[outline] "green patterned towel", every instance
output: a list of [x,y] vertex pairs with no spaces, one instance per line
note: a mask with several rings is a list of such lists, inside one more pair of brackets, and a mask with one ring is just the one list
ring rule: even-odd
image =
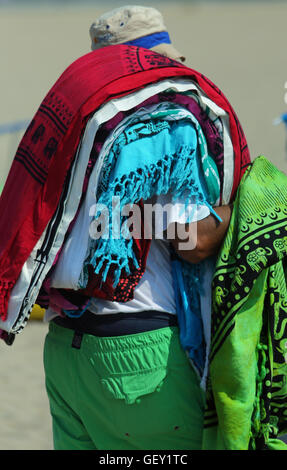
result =
[[258,157],[246,172],[239,187],[228,232],[218,257],[213,280],[213,303],[210,362],[203,448],[208,449],[244,450],[251,449],[287,449],[286,445],[277,436],[287,432],[287,291],[286,283],[287,275],[287,177],[277,169],[264,157]]

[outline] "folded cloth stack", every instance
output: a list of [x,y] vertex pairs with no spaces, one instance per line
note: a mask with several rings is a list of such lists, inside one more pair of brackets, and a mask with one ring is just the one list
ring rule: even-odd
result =
[[[54,270],[66,240],[80,215],[92,171],[100,168],[101,162],[98,157],[105,155],[100,150],[106,141],[107,133],[111,133],[122,121],[141,107],[167,101],[189,110],[204,131],[209,153],[213,157],[220,179],[220,194],[218,203],[226,203],[233,199],[239,182],[250,161],[246,140],[238,120],[228,101],[215,85],[199,73],[163,56],[131,46],[112,46],[83,56],[66,69],[44,99],[19,145],[0,200],[0,304],[1,328],[8,333],[18,333],[24,327],[35,301],[46,307],[40,300],[39,294],[43,287],[49,285],[50,270]],[[132,299],[132,293],[144,271],[149,244],[148,240],[135,240],[138,261],[128,276],[124,271],[115,287],[113,273],[108,273],[104,282],[93,272],[85,289],[59,291],[59,295],[64,296],[68,306],[82,309],[91,295],[122,301]]]

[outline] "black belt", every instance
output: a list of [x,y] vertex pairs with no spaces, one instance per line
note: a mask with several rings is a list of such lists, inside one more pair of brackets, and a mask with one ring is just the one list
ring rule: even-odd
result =
[[59,316],[53,319],[56,324],[65,328],[71,329],[81,334],[89,334],[100,337],[119,336],[140,333],[165,327],[178,326],[177,316],[166,312],[155,311],[143,311],[132,313],[121,312],[116,314],[110,314],[98,315],[89,311],[84,312],[82,316],[78,318],[62,317]]

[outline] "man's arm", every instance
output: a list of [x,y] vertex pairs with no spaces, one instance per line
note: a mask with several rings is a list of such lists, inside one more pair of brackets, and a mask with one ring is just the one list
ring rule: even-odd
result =
[[[175,231],[174,229],[175,238],[169,240],[178,255],[185,260],[191,263],[197,263],[217,253],[223,241],[229,225],[232,212],[232,205],[226,205],[214,208],[214,210],[222,220],[222,222],[218,221],[212,213],[207,217],[197,222],[191,223],[184,226],[180,224],[175,224]],[[184,240],[181,235],[184,231],[186,235],[186,239]],[[189,240],[190,249],[188,249],[188,240]]]

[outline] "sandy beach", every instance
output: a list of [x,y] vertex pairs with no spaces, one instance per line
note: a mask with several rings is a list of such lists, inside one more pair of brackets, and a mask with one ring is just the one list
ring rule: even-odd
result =
[[[161,10],[164,16],[173,42],[187,57],[187,65],[204,73],[220,87],[231,102],[245,131],[253,160],[258,154],[264,154],[283,171],[287,172],[287,161],[285,153],[285,141],[286,131],[283,124],[274,127],[272,120],[286,111],[285,95],[287,91],[286,44],[286,30],[287,4],[274,2],[266,3],[254,2],[220,3],[179,2],[173,3],[151,1],[147,3]],[[0,125],[20,121],[30,120],[49,89],[67,66],[78,57],[90,51],[89,26],[96,17],[107,9],[104,3],[95,2],[95,6],[39,8],[0,8],[0,51],[1,63],[0,86]],[[31,321],[18,337],[11,348],[0,342],[0,360],[2,372],[2,382],[0,390],[0,450],[52,450],[52,433],[48,402],[45,391],[42,352],[47,325],[37,321]],[[21,134],[0,136],[0,186],[5,180]],[[108,2],[108,9],[121,4]]]
[[17,336],[12,346],[7,346],[2,340],[0,344],[0,350],[2,377],[0,391],[1,402],[0,407],[0,450],[53,450],[52,431],[48,401],[45,389],[45,383],[43,367],[43,347],[45,336],[47,332],[47,325],[40,321],[30,321],[22,334]]

